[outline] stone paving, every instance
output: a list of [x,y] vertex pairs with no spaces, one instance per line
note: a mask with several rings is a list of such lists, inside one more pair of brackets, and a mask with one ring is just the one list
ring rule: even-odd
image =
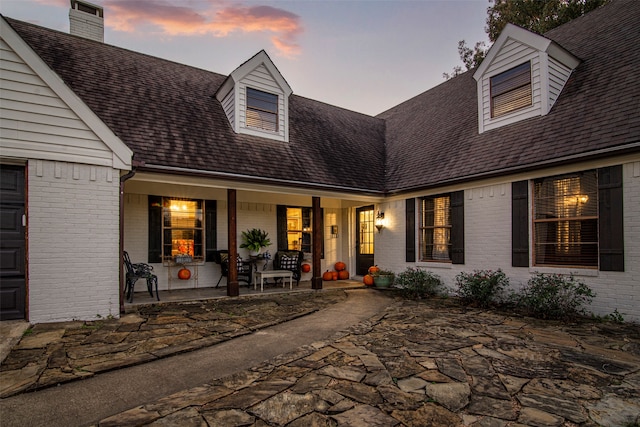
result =
[[214,345],[233,338],[298,317],[306,315],[346,299],[345,291],[332,292],[277,294],[267,296],[219,299],[188,303],[165,303],[134,307],[119,319],[107,319],[89,322],[73,322],[38,324],[26,332],[18,344],[14,346],[0,366],[0,399],[26,391],[31,391],[67,382],[90,377],[99,373],[147,362],[161,358]]
[[[542,321],[499,312],[463,307],[453,299],[435,299],[417,302],[397,299],[383,313],[322,342],[316,342],[239,373],[129,410],[100,421],[99,426],[300,426],[636,426],[640,424],[640,325],[586,320],[574,323]],[[227,302],[232,309],[197,309],[210,303],[168,306],[152,315],[143,311],[130,317],[138,321],[108,321],[91,333],[85,333],[87,328],[67,328],[60,339],[58,329],[39,332],[34,328],[33,336],[51,333],[50,343],[46,349],[33,345],[20,346],[32,336],[26,336],[15,351],[41,353],[31,361],[37,366],[43,352],[49,354],[47,369],[56,369],[55,364],[72,367],[87,354],[68,351],[86,340],[100,341],[103,347],[117,346],[123,354],[129,351],[156,355],[169,347],[188,352],[190,340],[207,340],[207,330],[218,336],[258,328],[258,324],[249,324],[248,312],[290,304],[289,310],[293,310],[295,296],[282,296],[282,301],[269,299],[245,306]],[[345,297],[342,292],[317,293],[305,309],[309,311]],[[172,344],[178,335],[163,340],[162,335],[146,338],[152,330],[177,329],[185,336],[182,344]],[[59,341],[73,331],[83,338],[67,344],[67,356],[63,358]],[[137,345],[148,349],[125,350],[123,345],[136,330]],[[12,352],[2,366],[4,376],[19,358]],[[87,366],[105,366],[111,358],[84,364],[83,373],[94,374]],[[39,379],[25,390],[44,382],[42,371]],[[201,315],[207,318],[201,326],[195,326]],[[305,308],[294,313],[289,315],[303,315]]]

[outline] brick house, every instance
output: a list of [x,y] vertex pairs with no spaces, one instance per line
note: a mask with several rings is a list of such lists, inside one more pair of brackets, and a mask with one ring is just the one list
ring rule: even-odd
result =
[[0,66],[0,162],[2,166],[2,318],[26,318],[33,323],[119,315],[122,304],[120,277],[121,249],[127,250],[133,259],[152,263],[158,273],[160,289],[192,287],[194,282],[173,280],[171,258],[178,253],[189,253],[197,266],[199,286],[212,286],[220,276],[220,266],[211,260],[215,249],[237,250],[240,232],[255,227],[269,231],[276,249],[301,249],[314,268],[302,278],[321,288],[321,272],[342,260],[357,279],[372,263],[399,272],[413,265],[436,272],[452,288],[456,274],[481,269],[503,269],[516,288],[537,272],[573,273],[599,294],[589,309],[602,316],[617,310],[628,320],[640,321],[640,52],[640,4],[617,0],[542,36],[508,25],[480,66],[373,117],[295,95],[268,55],[262,50],[226,76],[104,44],[102,40],[102,9],[76,0],[71,14],[71,35],[1,17]]

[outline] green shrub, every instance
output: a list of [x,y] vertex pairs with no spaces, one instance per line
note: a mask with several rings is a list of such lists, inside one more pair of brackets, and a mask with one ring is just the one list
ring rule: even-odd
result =
[[596,295],[587,285],[570,275],[536,273],[527,283],[520,293],[518,305],[532,316],[545,319],[570,319],[584,314],[584,305],[589,304]]
[[492,303],[500,303],[502,298],[504,290],[509,286],[509,280],[505,273],[498,269],[497,271],[487,270],[476,270],[472,273],[460,273],[456,276],[457,294],[461,299],[463,303],[470,304],[476,304],[482,307],[487,307]]
[[418,299],[436,295],[439,294],[443,287],[443,283],[440,277],[434,273],[417,268],[409,267],[406,270],[398,274],[395,283],[402,291],[402,295],[407,298]]

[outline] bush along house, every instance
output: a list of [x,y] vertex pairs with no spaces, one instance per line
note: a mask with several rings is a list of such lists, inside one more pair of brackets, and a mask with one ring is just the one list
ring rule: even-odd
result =
[[[255,228],[269,232],[274,250],[301,250],[313,268],[301,278],[321,289],[323,272],[341,260],[356,278],[374,264],[397,273],[415,265],[438,274],[451,289],[458,273],[501,268],[518,287],[538,272],[573,274],[598,293],[590,308],[595,314],[623,313],[626,320],[640,321],[640,50],[640,3],[617,0],[542,35],[508,24],[479,67],[449,80],[374,117],[346,110],[296,95],[266,52],[260,51],[226,76],[104,44],[103,40],[103,9],[77,0],[72,1],[71,35],[1,16],[0,65],[0,161],[2,172],[2,319],[21,318],[36,323],[119,315],[123,305],[122,253],[153,266],[160,290],[212,286],[222,277],[215,251],[247,256],[241,244],[241,232]],[[185,257],[197,272],[187,281],[176,280],[175,256]],[[238,295],[238,282],[229,281],[228,296]]]

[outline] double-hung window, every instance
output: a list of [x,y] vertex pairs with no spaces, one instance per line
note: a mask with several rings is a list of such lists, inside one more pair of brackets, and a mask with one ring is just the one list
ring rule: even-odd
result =
[[189,256],[196,259],[203,256],[203,205],[202,200],[196,200],[164,197],[163,202],[163,258],[173,258],[177,256]]
[[246,110],[246,126],[268,131],[278,132],[278,97],[277,95],[261,91],[251,88],[246,88],[246,99],[247,103]]
[[444,195],[433,197],[425,197],[421,199],[420,226],[420,259],[423,261],[443,261],[447,262],[451,261],[452,248],[451,239],[451,230],[452,226],[451,217],[451,199],[449,195]]
[[598,181],[596,169],[582,172],[534,180],[534,265],[598,267]]
[[527,62],[490,78],[491,102],[491,117],[497,117],[528,106],[532,106],[531,62]]

